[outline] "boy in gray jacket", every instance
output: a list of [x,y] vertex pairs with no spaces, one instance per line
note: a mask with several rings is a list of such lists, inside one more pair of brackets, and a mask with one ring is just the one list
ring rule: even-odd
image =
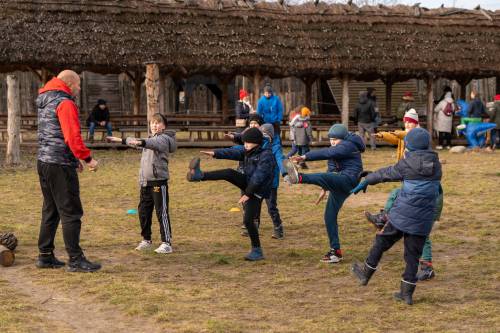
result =
[[169,177],[168,164],[168,156],[175,151],[177,147],[175,136],[175,131],[166,131],[166,118],[162,115],[158,113],[153,115],[150,122],[150,126],[152,134],[149,138],[145,139],[128,138],[124,139],[113,137],[108,137],[108,140],[115,142],[121,142],[132,147],[142,148],[142,154],[139,174],[140,192],[140,200],[138,208],[141,227],[141,234],[143,239],[135,250],[147,250],[152,247],[151,232],[153,209],[156,209],[156,214],[160,225],[160,229],[162,244],[154,251],[157,253],[166,254],[172,252],[171,239],[171,230],[168,204],[169,200],[168,191],[168,181]]

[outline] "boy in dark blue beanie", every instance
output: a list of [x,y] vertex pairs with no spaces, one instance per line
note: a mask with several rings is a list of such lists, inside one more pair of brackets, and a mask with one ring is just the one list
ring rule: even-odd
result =
[[233,169],[226,169],[207,172],[203,172],[200,168],[200,158],[195,158],[190,162],[187,180],[191,182],[204,181],[225,180],[231,183],[237,187],[242,191],[242,195],[238,203],[243,204],[244,210],[244,224],[248,231],[252,246],[252,250],[245,257],[246,260],[255,261],[264,259],[263,252],[261,246],[257,227],[253,219],[257,217],[260,219],[260,215],[262,200],[269,197],[271,190],[276,162],[272,151],[268,148],[263,148],[263,133],[257,128],[249,128],[242,133],[242,138],[244,146],[244,150],[233,148],[218,149],[211,151],[201,151],[205,154],[217,159],[226,159],[243,161],[243,173],[237,171]]
[[319,186],[323,189],[321,198],[329,190],[329,194],[327,204],[325,210],[324,220],[329,240],[329,245],[330,249],[324,256],[321,261],[329,263],[338,263],[343,259],[338,232],[337,217],[342,205],[358,182],[358,176],[362,172],[363,168],[361,153],[365,151],[365,146],[361,137],[348,132],[347,128],[341,124],[335,124],[330,129],[328,135],[330,139],[331,147],[321,149],[308,152],[304,155],[292,158],[294,161],[301,162],[305,161],[328,160],[328,169],[326,173],[306,174],[298,173],[296,168],[290,160],[285,160],[284,164],[288,174],[287,179],[290,184],[313,184]]
[[355,194],[362,190],[366,191],[367,186],[389,181],[403,181],[401,190],[388,214],[388,221],[380,233],[376,235],[375,242],[364,263],[354,263],[352,268],[354,273],[362,285],[366,285],[375,271],[384,252],[388,250],[400,239],[404,237],[404,256],[406,267],[401,279],[400,292],[393,294],[396,299],[403,300],[409,305],[413,304],[412,296],[416,286],[418,265],[424,246],[425,241],[432,228],[436,206],[436,200],[439,195],[440,181],[442,176],[441,165],[437,154],[430,149],[430,134],[425,129],[415,128],[408,133],[405,138],[405,157],[392,166],[380,169],[370,174],[351,191]]

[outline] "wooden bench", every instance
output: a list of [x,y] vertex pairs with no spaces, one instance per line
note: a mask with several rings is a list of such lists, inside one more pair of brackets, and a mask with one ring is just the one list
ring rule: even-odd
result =
[[[8,139],[8,133],[7,128],[2,128],[4,127],[0,128],[0,141],[7,141]],[[24,135],[29,132],[29,130],[22,128],[20,130],[20,142],[22,143],[24,140]]]

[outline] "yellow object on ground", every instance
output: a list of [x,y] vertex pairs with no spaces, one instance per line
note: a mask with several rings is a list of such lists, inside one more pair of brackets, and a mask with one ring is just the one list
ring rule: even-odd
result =
[[240,212],[241,211],[240,208],[236,207],[234,207],[230,209],[229,212]]

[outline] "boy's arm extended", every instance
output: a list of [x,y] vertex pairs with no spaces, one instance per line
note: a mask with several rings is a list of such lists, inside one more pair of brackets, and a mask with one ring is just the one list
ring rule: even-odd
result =
[[157,151],[162,152],[172,153],[176,151],[177,147],[175,136],[175,131],[166,131],[163,133],[167,135],[158,135],[150,138],[144,139],[140,139],[141,143],[137,146]]
[[334,159],[339,157],[342,156],[341,152],[342,148],[340,147],[334,146],[336,147],[331,146],[333,147],[328,147],[311,151],[305,154],[305,160],[308,161],[312,161]]
[[263,183],[267,181],[268,179],[273,177],[275,164],[274,157],[272,154],[266,154],[262,155],[260,159],[256,169],[252,175],[245,190],[245,195],[250,196],[255,194],[259,190]]
[[217,159],[225,159],[243,161],[244,159],[244,153],[245,155],[244,149],[236,148],[222,148],[220,149],[216,149],[213,151],[214,153],[213,157]]
[[395,132],[379,132],[375,134],[376,138],[380,139],[390,144],[397,145],[400,139],[396,134]]
[[374,185],[383,182],[388,182],[399,181],[403,180],[403,176],[400,170],[399,163],[398,164],[391,166],[379,169],[373,172],[368,174],[365,179],[369,185]]

